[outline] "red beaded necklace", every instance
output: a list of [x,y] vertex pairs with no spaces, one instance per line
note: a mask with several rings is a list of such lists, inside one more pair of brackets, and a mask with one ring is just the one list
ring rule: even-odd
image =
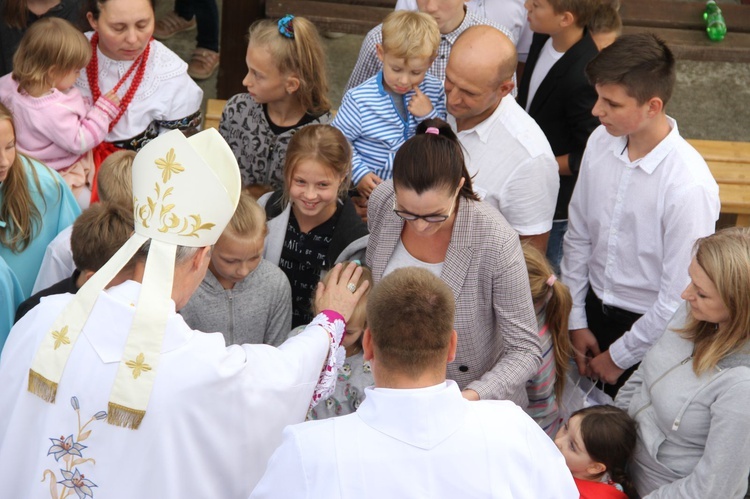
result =
[[[119,105],[120,110],[114,119],[110,122],[109,131],[111,132],[127,109],[143,79],[150,51],[150,40],[144,50],[135,60],[123,77],[118,82],[112,90],[116,93],[135,70],[135,75]],[[98,78],[98,58],[97,49],[99,38],[98,33],[94,33],[91,39],[92,55],[90,62],[86,69],[87,78],[92,94],[93,103],[101,96]]]

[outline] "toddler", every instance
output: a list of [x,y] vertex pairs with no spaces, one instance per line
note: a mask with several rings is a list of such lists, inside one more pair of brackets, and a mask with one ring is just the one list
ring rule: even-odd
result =
[[264,258],[280,267],[286,275],[292,287],[293,312],[292,327],[309,324],[313,317],[310,307],[312,295],[323,273],[337,263],[346,260],[364,260],[369,237],[367,227],[358,215],[352,202],[347,196],[351,166],[351,149],[344,135],[336,128],[326,125],[311,125],[298,130],[290,142],[285,161],[283,190],[267,193],[258,200],[267,212],[269,233],[265,243]]
[[634,451],[636,443],[636,423],[626,412],[616,407],[607,405],[598,405],[576,411],[557,433],[554,441],[562,453],[578,487],[581,499],[631,499],[639,497],[626,472],[626,466]]
[[265,344],[277,346],[284,341],[291,327],[292,307],[290,286],[284,274],[278,267],[262,258],[264,244],[267,232],[265,212],[250,195],[243,191],[234,215],[213,248],[209,269],[199,287],[185,306],[180,311],[188,325],[193,329],[209,332],[221,332],[225,337],[226,344]]
[[78,90],[73,86],[82,68],[86,67],[91,57],[91,47],[84,35],[68,22],[51,16],[33,23],[22,39],[15,55],[13,72],[0,78],[0,99],[14,114],[17,131],[17,149],[39,160],[60,173],[83,209],[87,207],[91,198],[90,178],[93,174],[92,149],[101,143],[108,133],[110,122],[119,113],[119,100],[116,89],[102,96],[89,108]]
[[541,252],[530,244],[526,243],[523,248],[537,321],[540,343],[542,351],[542,365],[537,373],[526,385],[529,404],[526,411],[543,429],[550,437],[554,437],[558,430],[561,422],[557,403],[561,399],[566,377],[566,373],[572,353],[568,330],[568,316],[572,308],[572,298],[567,287],[557,279],[549,262]]
[[[372,288],[372,275],[369,268],[362,266],[362,276],[356,284],[358,289],[365,281],[369,282],[369,287],[361,298],[346,325],[346,334],[342,342],[346,352],[346,360],[339,368],[336,386],[334,393],[309,411],[307,419],[312,420],[322,419],[349,414],[355,412],[365,397],[364,389],[374,385],[374,381],[369,362],[364,360],[362,344],[362,339],[366,325],[366,312],[367,298]],[[306,326],[302,325],[296,328],[290,333],[290,337],[299,334]],[[321,282],[327,286],[329,274],[326,274]],[[316,314],[320,311],[313,300],[313,308]],[[350,262],[344,262],[345,268]]]
[[331,118],[325,53],[319,35],[312,23],[302,17],[286,16],[277,22],[270,20],[260,20],[250,27],[246,61],[248,73],[243,82],[249,93],[236,95],[229,100],[222,114],[219,130],[234,152],[240,168],[244,185],[263,184],[279,190],[283,184],[282,168],[288,144],[295,132],[306,125],[330,123]]
[[436,21],[429,14],[407,11],[395,11],[386,17],[382,26],[382,44],[377,44],[377,55],[383,65],[382,70],[360,85],[347,92],[332,124],[343,132],[353,146],[352,181],[360,195],[367,199],[375,187],[384,180],[392,179],[392,162],[398,148],[409,138],[414,135],[418,124],[428,118],[446,119],[445,94],[441,80],[427,73],[436,55],[441,37]]

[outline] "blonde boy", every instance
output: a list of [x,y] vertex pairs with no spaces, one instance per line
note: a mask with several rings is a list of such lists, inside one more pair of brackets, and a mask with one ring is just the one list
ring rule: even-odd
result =
[[617,37],[621,35],[622,31],[622,21],[619,12],[619,0],[603,0],[597,8],[588,25],[588,29],[599,51],[600,51],[613,43]]
[[226,344],[266,344],[278,346],[286,339],[292,323],[292,310],[291,287],[285,274],[275,265],[262,258],[267,229],[265,212],[247,192],[243,192],[234,215],[213,249],[209,269],[199,287],[180,313],[191,328],[208,332],[220,332],[225,336]]
[[353,184],[366,199],[379,183],[392,177],[392,161],[396,151],[407,139],[414,135],[417,125],[423,120],[429,118],[446,118],[445,95],[441,81],[427,73],[437,53],[440,37],[438,26],[435,20],[427,14],[407,11],[397,11],[387,15],[382,27],[383,42],[377,46],[377,54],[383,65],[383,69],[362,84],[348,91],[332,124],[343,132],[353,146]]

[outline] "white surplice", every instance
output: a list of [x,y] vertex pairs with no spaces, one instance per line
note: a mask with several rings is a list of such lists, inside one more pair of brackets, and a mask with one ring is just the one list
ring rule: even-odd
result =
[[109,398],[141,286],[130,280],[101,294],[67,364],[53,405],[27,391],[29,367],[42,338],[72,295],[60,295],[47,298],[13,328],[0,358],[0,480],[3,498],[57,498],[67,489],[68,497],[143,498],[246,498],[262,476],[269,458],[280,442],[283,427],[303,421],[330,347],[330,323],[319,318],[302,333],[276,348],[265,345],[226,346],[221,333],[207,334],[189,329],[180,315],[170,311],[157,377],[143,422],[137,431],[108,424],[105,417]]
[[355,413],[346,416],[294,425],[285,429],[283,442],[270,460],[266,474],[251,495],[252,499],[337,498],[488,498],[541,499],[562,498],[579,499],[577,488],[561,454],[551,439],[518,406],[508,401],[485,401],[471,402],[464,400],[454,380],[436,386],[413,390],[399,389],[366,388],[366,399]]

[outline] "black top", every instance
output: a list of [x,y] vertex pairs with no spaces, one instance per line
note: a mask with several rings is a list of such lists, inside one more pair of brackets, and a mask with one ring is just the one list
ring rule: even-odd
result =
[[26,30],[32,23],[38,20],[42,17],[55,17],[65,19],[83,31],[90,29],[85,20],[85,7],[86,3],[82,0],[61,0],[59,4],[48,11],[40,17],[27,10],[27,28],[25,29],[17,29],[9,27],[6,23],[4,16],[6,4],[6,0],[0,0],[0,76],[6,75],[12,71],[13,67],[13,56]]
[[305,125],[309,124],[315,120],[321,116],[319,115],[317,116],[306,113],[296,124],[289,126],[281,126],[277,125],[271,120],[267,110],[267,104],[262,104],[263,111],[267,122],[272,132],[276,135],[280,135],[294,129],[299,128]]
[[67,293],[76,294],[79,288],[76,283],[81,271],[75,270],[72,276],[57,283],[33,295],[19,305],[16,312],[14,323],[18,322],[21,318],[34,308],[40,301],[43,297]]

